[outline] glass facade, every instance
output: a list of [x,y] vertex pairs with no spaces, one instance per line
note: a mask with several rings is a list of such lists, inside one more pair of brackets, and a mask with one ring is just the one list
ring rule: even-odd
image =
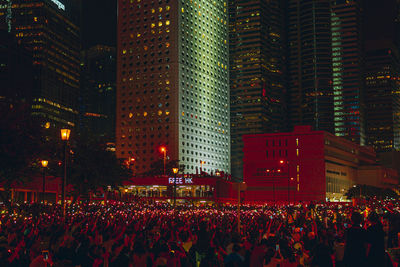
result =
[[[32,105],[32,114],[38,118],[43,122],[48,122],[52,125],[74,126],[76,122],[78,113],[77,104],[80,72],[79,67],[79,56],[80,44],[79,29],[70,17],[72,7],[65,5],[60,1],[30,0],[24,1],[20,0],[12,1],[11,10],[8,1],[2,0],[0,3],[0,19],[7,22],[5,26],[18,40],[23,46],[33,54],[33,64],[38,73],[38,77],[39,85],[36,91],[32,93],[33,100]],[[61,4],[65,8],[61,8]]]
[[334,129],[332,74],[331,55],[332,57],[331,22],[331,0],[323,0],[319,1],[311,0],[288,0],[288,68],[289,82],[288,87],[289,93],[288,100],[289,120],[291,128],[297,125],[309,125],[313,126],[315,130],[324,130],[333,133]]
[[361,10],[359,1],[334,1],[332,5],[331,20],[332,46],[332,81],[334,96],[334,131],[335,135],[344,137],[356,143],[363,145],[365,144],[363,98],[364,90],[362,74],[362,68],[363,64],[362,59],[363,56],[362,51]]
[[231,94],[231,128],[232,154],[231,165],[233,177],[241,179],[243,175],[243,143],[242,138],[243,134],[251,134],[282,131],[286,130],[285,103],[286,86],[285,81],[285,48],[284,17],[285,7],[282,1],[238,0],[230,0],[230,52],[231,62],[230,66]]
[[366,89],[366,121],[367,145],[372,146],[378,152],[392,151],[400,149],[400,59],[397,47],[393,44],[382,44],[378,46],[369,44],[366,53],[365,85]]

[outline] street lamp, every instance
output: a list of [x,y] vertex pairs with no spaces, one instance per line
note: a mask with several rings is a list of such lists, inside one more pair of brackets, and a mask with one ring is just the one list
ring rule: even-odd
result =
[[174,197],[173,195],[174,199],[174,202],[173,203],[175,208],[176,204],[176,174],[178,173],[179,169],[177,168],[172,168],[174,175]]
[[[287,170],[288,168],[287,174],[288,178],[287,176],[287,190],[288,200],[288,204],[290,201],[290,181],[291,179],[290,174],[289,161],[286,161],[287,165]],[[284,160],[280,160],[279,162],[280,164],[284,164],[285,162]]]
[[131,167],[134,163],[135,162],[135,158],[133,157],[129,157],[128,162],[128,168],[132,171],[132,175],[134,175],[134,174],[133,171],[134,173],[134,168],[131,169]]
[[239,236],[241,233],[241,221],[240,214],[241,202],[240,195],[241,191],[245,191],[247,188],[247,184],[244,182],[240,182],[242,183],[236,183],[238,194],[237,217],[237,223]]
[[[273,170],[272,180],[273,186],[273,201],[275,205],[275,175]],[[269,169],[266,170],[267,176],[270,172],[271,174],[271,170]]]
[[47,160],[43,160],[42,159],[41,164],[43,168],[43,173],[42,188],[43,189],[42,192],[42,200],[44,204],[45,201],[45,172],[47,165],[48,167],[48,162]]
[[66,164],[67,158],[66,160],[67,154],[67,143],[69,139],[71,130],[69,129],[61,129],[61,138],[63,142],[64,148],[64,153],[63,164],[64,168],[62,186],[62,205],[63,217],[65,221],[65,210],[66,202],[65,204],[66,193],[66,189],[67,171]]
[[160,151],[163,152],[163,156],[164,172],[164,177],[166,174],[166,154],[167,150],[166,147],[162,146],[161,148],[160,146]]
[[203,170],[202,171],[203,167],[203,163],[204,164],[207,162],[200,160],[201,167],[200,170],[200,174],[202,174]]

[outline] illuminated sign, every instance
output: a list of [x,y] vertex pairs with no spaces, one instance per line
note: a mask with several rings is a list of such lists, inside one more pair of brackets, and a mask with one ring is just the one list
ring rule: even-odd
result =
[[65,5],[58,0],[50,0],[55,4],[56,4],[58,8],[64,10],[65,12]]
[[192,178],[183,178],[179,177],[181,178],[168,178],[168,183],[171,184],[193,184]]

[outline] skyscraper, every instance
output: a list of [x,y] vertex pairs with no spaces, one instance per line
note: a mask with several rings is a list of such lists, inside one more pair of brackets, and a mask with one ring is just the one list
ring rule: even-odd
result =
[[[32,113],[41,123],[45,123],[50,126],[63,125],[74,126],[77,116],[77,102],[79,83],[79,54],[80,44],[79,29],[76,25],[74,16],[79,13],[75,12],[75,0],[66,3],[62,0],[0,0],[0,27],[14,34],[20,43],[33,54],[33,64],[37,72],[37,79],[39,83],[36,91],[32,92]],[[22,79],[24,74],[20,73]]]
[[331,7],[331,0],[288,0],[288,73],[289,77],[288,86],[289,93],[288,98],[289,121],[291,129],[296,125],[309,125],[313,126],[315,130],[324,130],[333,133],[334,129],[332,70]]
[[373,147],[378,152],[386,152],[400,149],[400,59],[398,49],[391,41],[387,41],[380,40],[376,42],[371,41],[367,43],[366,56],[365,85],[366,83],[366,122],[367,144]]
[[82,53],[82,65],[83,70],[81,86],[82,116],[82,127],[86,130],[97,136],[104,137],[107,142],[115,142],[115,127],[116,95],[116,87],[115,83],[116,77],[116,48],[102,45],[97,45]]
[[242,135],[280,131],[286,130],[285,103],[286,86],[285,81],[285,8],[284,1],[240,0],[231,0],[229,4],[230,18],[230,56],[231,62],[230,66],[231,94],[231,128],[232,154],[231,165],[233,177],[243,178],[243,148]]
[[180,161],[186,168],[184,172],[193,173],[200,170],[211,172],[219,171],[230,172],[230,131],[229,108],[228,41],[228,24],[227,3],[222,0],[210,1],[201,0],[197,1],[185,0],[174,1],[166,0],[150,1],[118,0],[117,104],[116,137],[117,156],[121,158],[135,157],[135,173],[142,173],[150,169],[150,165],[163,157],[159,147],[165,146],[167,159]]
[[336,0],[332,2],[331,22],[332,42],[332,82],[334,98],[334,135],[341,136],[361,145],[365,144],[365,136],[364,105],[363,101],[364,97],[363,66],[363,41],[362,20],[362,9],[360,1],[355,0],[347,1]]

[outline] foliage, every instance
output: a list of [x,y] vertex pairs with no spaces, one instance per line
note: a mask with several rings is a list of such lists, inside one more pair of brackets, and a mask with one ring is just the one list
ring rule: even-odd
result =
[[[156,176],[163,175],[164,173],[164,164],[163,159],[162,159],[152,163],[149,171],[139,174],[139,176]],[[183,164],[179,164],[179,160],[172,160],[166,162],[166,175],[170,176],[174,176],[172,168],[178,167],[180,173],[184,173],[185,167]]]
[[392,190],[388,188],[381,188],[373,186],[367,185],[356,185],[355,187],[351,187],[346,193],[346,197],[350,199],[353,198],[357,198],[361,196],[361,197],[368,198],[375,197],[384,199],[385,198],[399,198],[399,195],[398,195]]
[[27,108],[23,103],[17,104],[12,104],[2,102],[4,103],[0,103],[0,112],[3,116],[0,116],[0,181],[1,185],[4,189],[4,191],[0,191],[0,198],[8,207],[10,204],[10,196],[11,188],[19,183],[23,183],[27,181],[30,176],[34,173],[34,167],[40,152],[40,146],[41,140],[40,127],[37,127],[28,115]]
[[115,154],[113,152],[106,150],[106,145],[94,139],[87,136],[78,136],[78,138],[72,142],[70,149],[67,149],[67,183],[73,187],[73,193],[75,200],[78,196],[87,194],[89,192],[95,192],[100,188],[104,189],[108,186],[114,187],[121,184],[123,179],[132,176],[130,171],[123,162],[116,158]]

